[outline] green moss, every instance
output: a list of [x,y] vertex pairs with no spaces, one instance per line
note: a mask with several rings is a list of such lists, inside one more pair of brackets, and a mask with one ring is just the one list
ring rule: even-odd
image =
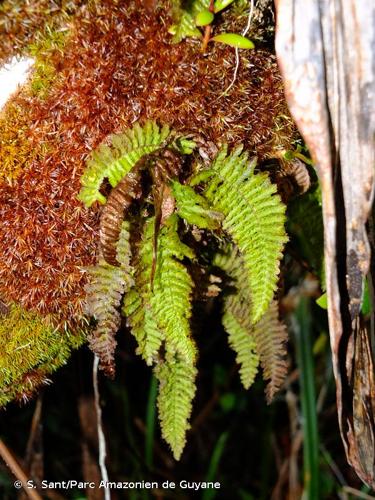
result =
[[68,38],[69,29],[55,29],[48,25],[43,32],[39,33],[35,41],[29,45],[27,53],[35,59],[34,67],[32,77],[29,85],[32,94],[37,96],[43,99],[47,97],[49,90],[57,75],[56,68],[56,64],[60,58]]
[[74,334],[63,333],[54,327],[50,318],[41,316],[34,312],[27,311],[18,305],[12,304],[7,315],[1,317],[0,322],[0,407],[15,399],[27,399],[39,386],[48,382],[47,376],[65,363],[70,356],[72,349],[80,347],[85,339],[83,333]]

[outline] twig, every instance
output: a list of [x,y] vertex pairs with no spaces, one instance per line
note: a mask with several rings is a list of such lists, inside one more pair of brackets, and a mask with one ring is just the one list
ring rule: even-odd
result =
[[26,448],[26,463],[30,465],[34,444],[37,434],[39,434],[38,430],[40,423],[42,411],[42,396],[40,393],[37,399],[34,412],[31,424],[31,427],[29,437]]
[[371,496],[367,494],[349,486],[344,486],[343,489],[343,491],[350,494],[355,496],[357,499],[370,500],[374,500],[375,498],[374,496]]
[[42,498],[33,488],[29,488],[27,484],[28,478],[25,473],[21,467],[17,462],[13,455],[3,441],[0,438],[0,455],[3,459],[6,464],[14,475],[22,485],[27,496],[32,500],[42,500]]
[[[237,46],[235,50],[235,54],[236,60],[235,67],[231,83],[228,86],[224,91],[219,97],[219,98],[227,94],[234,84],[237,78],[240,63],[239,50]],[[254,9],[254,0],[250,0],[250,10],[249,12],[246,26],[242,32],[242,35],[245,36],[248,32],[249,31],[253,15]]]
[[[99,393],[98,380],[98,375],[99,357],[95,355],[93,366],[93,382],[95,401],[95,405],[97,417],[97,426],[99,449],[99,463],[102,479],[106,484],[109,481],[108,474],[105,462],[106,456],[106,445],[105,438],[102,426],[102,414],[101,410]],[[110,488],[104,488],[105,500],[111,500]]]

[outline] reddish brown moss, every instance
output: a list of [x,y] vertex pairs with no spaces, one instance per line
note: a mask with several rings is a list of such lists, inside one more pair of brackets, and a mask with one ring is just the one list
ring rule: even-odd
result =
[[[115,2],[107,0],[82,10],[76,20],[75,30],[57,64],[61,73],[44,102],[34,96],[28,103],[32,116],[28,120],[30,140],[43,149],[44,154],[34,158],[13,187],[5,184],[0,186],[0,295],[43,313],[54,313],[71,322],[78,321],[82,313],[83,289],[85,278],[81,268],[94,263],[98,227],[97,208],[86,211],[76,199],[80,184],[79,180],[88,154],[110,133],[118,131],[140,119],[152,118],[178,129],[201,133],[213,141],[243,142],[247,148],[266,157],[273,146],[273,132],[277,117],[287,113],[281,83],[274,56],[265,50],[241,52],[241,68],[236,82],[227,96],[220,96],[231,81],[234,67],[234,50],[228,47],[211,44],[205,57],[199,52],[199,42],[189,41],[176,45],[170,44],[167,29],[171,22],[165,10],[144,9],[139,2],[130,4],[126,1]],[[230,18],[225,25],[230,26]]]
[[85,4],[85,0],[59,0],[55,1],[45,0],[30,0],[26,2],[23,0],[3,0],[0,4],[0,66],[12,57],[21,53],[27,49],[28,45],[37,39],[39,32],[44,30],[47,25],[57,28],[66,25],[70,18],[81,6]]

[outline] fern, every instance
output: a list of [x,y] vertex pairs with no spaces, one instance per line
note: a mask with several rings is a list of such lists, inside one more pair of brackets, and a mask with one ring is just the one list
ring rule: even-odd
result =
[[129,241],[129,223],[125,221],[123,222],[117,249],[117,259],[121,267],[116,267],[109,264],[101,257],[97,265],[89,270],[90,282],[86,287],[87,297],[87,313],[94,317],[97,321],[97,325],[94,331],[89,338],[90,346],[94,353],[99,356],[101,368],[105,370],[108,374],[113,375],[114,371],[114,354],[116,342],[114,337],[121,323],[121,318],[119,309],[123,293],[133,285],[133,270],[130,264],[131,251]]
[[191,412],[191,405],[195,390],[194,380],[196,371],[195,367],[196,349],[190,333],[191,297],[193,283],[185,267],[180,261],[185,257],[192,259],[194,255],[191,249],[181,242],[178,235],[178,217],[172,214],[167,220],[159,235],[156,273],[152,291],[150,280],[151,276],[154,227],[154,218],[147,219],[139,251],[139,262],[135,288],[125,295],[123,311],[127,318],[133,334],[138,342],[138,351],[149,365],[158,360],[158,352],[164,343],[166,360],[158,364],[155,371],[160,382],[158,402],[162,432],[164,437],[171,447],[176,460],[180,457],[185,441],[185,434],[188,427],[188,419]]
[[139,342],[138,353],[142,355],[148,364],[151,364],[162,342],[165,342],[166,351],[172,355],[177,354],[184,360],[191,362],[195,361],[196,353],[195,345],[191,339],[189,319],[191,315],[191,296],[193,283],[184,265],[179,261],[185,257],[194,258],[192,250],[180,241],[177,231],[178,218],[173,214],[166,222],[160,233],[159,238],[157,261],[153,290],[150,283],[152,263],[154,228],[154,218],[150,218],[146,223],[143,237],[139,252],[139,259],[138,274],[136,280],[138,291],[133,290],[125,296],[123,311],[127,317],[133,333]]
[[173,35],[172,42],[177,43],[181,42],[185,37],[201,38],[202,34],[196,26],[195,19],[196,15],[201,11],[209,7],[210,1],[208,0],[191,0],[187,2],[186,1],[184,6],[178,10],[176,23],[171,26],[168,31]]
[[212,166],[213,174],[204,193],[205,197],[212,203],[213,209],[222,212],[225,216],[222,227],[231,237],[238,247],[243,259],[252,299],[251,310],[252,321],[256,323],[266,311],[276,290],[279,271],[279,262],[282,257],[283,246],[287,239],[284,228],[285,214],[285,208],[276,192],[276,186],[271,183],[266,173],[254,173],[255,161],[249,163],[248,154],[242,152],[242,146],[238,147],[234,152],[228,155],[226,146],[221,149]]
[[[154,216],[147,215],[145,219],[128,215],[142,235],[131,254],[129,239],[130,222],[123,222],[119,240],[114,241],[111,250],[120,266],[116,268],[102,259],[90,272],[92,280],[88,287],[88,311],[97,321],[97,326],[90,338],[91,349],[100,357],[102,367],[111,375],[114,370],[115,334],[121,323],[119,307],[123,297],[122,312],[138,344],[137,351],[149,365],[153,365],[159,384],[158,406],[163,436],[171,447],[176,460],[180,457],[185,443],[195,388],[197,348],[191,336],[192,295],[194,284],[187,268],[188,261],[195,260],[191,270],[203,268],[211,254],[205,252],[202,265],[190,247],[181,241],[179,230],[180,217],[189,225],[198,226],[204,247],[215,244],[227,235],[232,241],[224,253],[217,254],[213,263],[223,269],[233,282],[234,290],[224,296],[223,324],[228,334],[229,343],[236,353],[242,383],[247,388],[253,383],[260,362],[266,379],[270,380],[267,389],[268,400],[280,386],[286,371],[284,355],[285,329],[278,321],[273,304],[268,311],[276,287],[282,248],[286,238],[284,228],[284,207],[265,173],[254,173],[255,163],[250,161],[240,146],[229,155],[226,146],[221,149],[210,167],[193,175],[182,171],[183,155],[192,153],[196,145],[191,135],[178,135],[165,127],[161,129],[153,122],[147,122],[143,128],[137,125],[123,134],[112,137],[112,149],[103,145],[93,154],[83,177],[80,197],[88,206],[96,200],[107,202],[99,191],[103,178],[108,178],[113,187],[126,186],[125,180],[141,168],[150,170],[151,189],[146,190],[153,195]],[[145,214],[149,212],[152,197],[139,189],[139,198],[144,197]],[[142,158],[156,150],[159,164]],[[166,162],[178,155],[178,168]],[[121,202],[115,216],[122,221]],[[109,235],[114,235],[113,226],[108,223]],[[183,184],[178,181],[179,176],[190,180]],[[123,197],[128,196],[128,187],[122,191]],[[197,184],[204,184],[204,192]],[[110,223],[114,216],[110,210]]]
[[255,378],[258,369],[259,361],[259,356],[256,350],[256,343],[249,331],[245,329],[238,319],[236,311],[233,311],[233,304],[229,299],[226,304],[225,311],[222,319],[223,325],[229,336],[229,344],[236,353],[237,353],[236,360],[240,365],[240,375],[241,381],[245,389],[248,389],[252,384]]
[[173,194],[175,198],[177,207],[177,212],[180,217],[186,220],[187,223],[196,225],[200,228],[207,229],[218,229],[223,218],[223,214],[219,212],[210,209],[210,206],[207,200],[202,196],[196,193],[193,188],[187,185],[183,185],[176,181],[173,181],[172,186]]
[[186,442],[186,432],[190,427],[188,423],[192,407],[192,401],[196,392],[195,380],[197,371],[193,364],[181,360],[177,357],[158,363],[155,369],[155,374],[159,381],[159,392],[157,401],[163,437],[170,445],[175,459],[179,460]]
[[272,302],[264,317],[253,327],[253,335],[256,341],[257,347],[260,357],[261,364],[263,371],[263,378],[269,381],[266,390],[266,397],[269,404],[271,402],[275,394],[280,388],[284,381],[287,373],[286,350],[287,333],[285,325],[279,321],[278,314],[278,307],[277,302]]
[[87,167],[81,179],[82,187],[78,196],[79,200],[89,207],[96,201],[104,204],[106,200],[105,196],[100,192],[101,185],[104,179],[107,177],[112,187],[115,187],[118,183],[132,168],[143,155],[150,153],[159,148],[170,135],[170,130],[168,126],[163,126],[161,129],[154,121],[147,121],[142,128],[137,122],[133,128],[127,130],[123,133],[110,136],[111,147],[105,144],[101,144],[97,149],[92,152],[90,157],[87,162]]
[[243,386],[247,389],[251,386],[254,380],[258,369],[259,361],[259,357],[253,332],[253,327],[250,314],[251,302],[251,296],[247,281],[242,279],[243,269],[243,261],[237,248],[229,245],[224,251],[216,254],[213,261],[214,265],[224,270],[231,279],[235,288],[233,292],[224,297],[224,311],[222,321],[224,327],[228,335],[228,340],[231,347],[237,354],[236,360],[240,365],[240,376]]
[[247,281],[242,279],[243,262],[238,249],[229,247],[216,255],[212,263],[226,272],[231,279],[236,290],[224,298],[224,306],[223,325],[229,335],[229,342],[231,346],[237,353],[237,361],[241,364],[240,372],[241,380],[245,388],[249,387],[253,381],[260,360],[263,371],[263,379],[269,380],[266,390],[266,396],[269,403],[283,383],[287,372],[286,351],[287,332],[285,326],[278,320],[278,309],[277,302],[273,301],[261,319],[254,325],[251,319],[251,294]]

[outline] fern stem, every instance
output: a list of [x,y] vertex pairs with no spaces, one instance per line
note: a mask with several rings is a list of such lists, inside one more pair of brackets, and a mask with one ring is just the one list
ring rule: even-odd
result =
[[297,361],[299,369],[299,373],[302,414],[303,446],[304,460],[304,494],[303,498],[310,500],[319,500],[319,466],[318,462],[319,450],[315,389],[314,380],[314,365],[311,336],[311,317],[309,299],[306,297],[301,297],[299,305],[296,314],[297,323],[294,327],[297,352]]
[[145,458],[146,464],[151,470],[153,463],[153,449],[155,428],[156,418],[155,420],[156,410],[156,402],[158,387],[158,383],[156,377],[152,374],[150,384],[147,407],[146,416],[146,423],[145,446]]

